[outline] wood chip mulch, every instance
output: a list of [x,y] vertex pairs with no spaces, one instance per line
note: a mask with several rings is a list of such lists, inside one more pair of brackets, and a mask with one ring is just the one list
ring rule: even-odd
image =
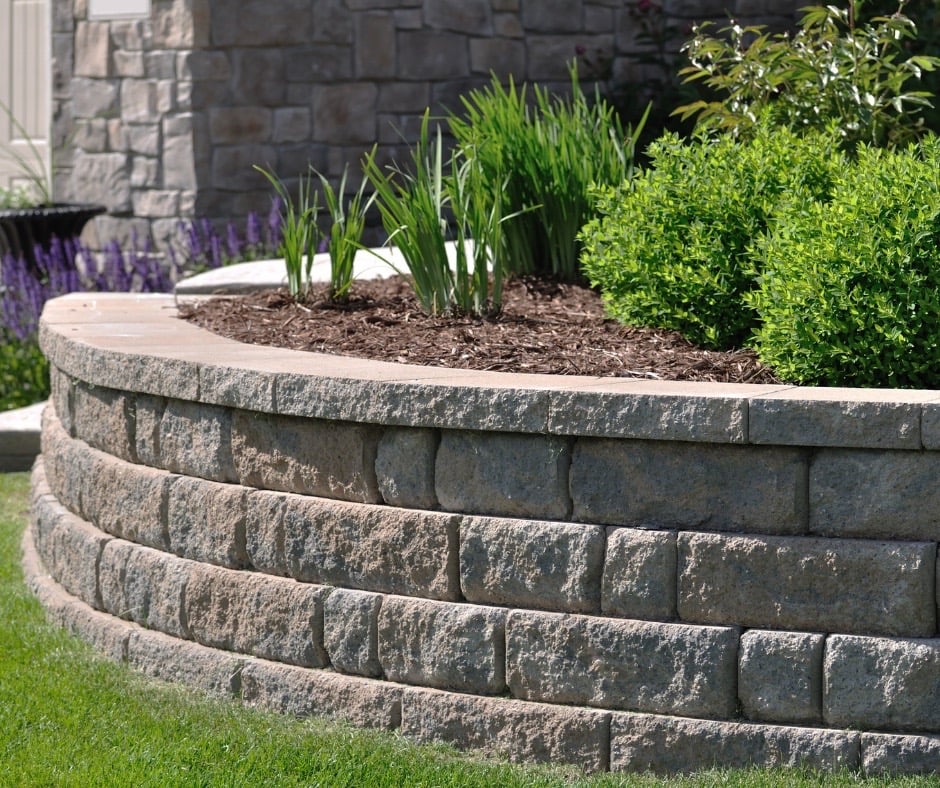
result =
[[605,317],[599,294],[585,287],[522,279],[511,280],[505,287],[502,311],[497,316],[485,319],[462,316],[430,317],[421,312],[407,282],[398,276],[382,280],[356,281],[348,304],[329,304],[325,289],[315,290],[302,301],[294,301],[285,290],[234,296],[219,296],[199,302],[179,304],[180,317],[213,332],[241,342],[419,365],[480,370],[672,380],[750,383],[778,383],[771,371],[761,365],[752,351],[715,352],[698,348],[673,331],[625,327]]

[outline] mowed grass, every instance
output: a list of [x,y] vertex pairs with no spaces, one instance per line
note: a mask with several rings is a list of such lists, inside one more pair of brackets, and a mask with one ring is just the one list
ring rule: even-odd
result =
[[[508,766],[441,747],[416,746],[395,735],[361,731],[329,721],[292,719],[151,680],[95,654],[88,646],[45,621],[39,604],[24,584],[18,560],[28,501],[28,474],[0,474],[0,786],[285,786],[646,786],[663,784],[659,778],[605,775],[587,780],[568,770]],[[668,784],[695,786],[773,786],[938,785],[927,778],[899,780],[861,779],[847,773],[831,776],[800,772],[751,771],[714,771],[670,780]]]

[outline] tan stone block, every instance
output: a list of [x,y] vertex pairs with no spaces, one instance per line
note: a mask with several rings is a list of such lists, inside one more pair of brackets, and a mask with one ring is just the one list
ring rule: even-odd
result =
[[184,477],[174,479],[168,490],[167,527],[170,551],[186,558],[236,569],[248,566],[245,531],[246,525],[246,499],[249,492],[245,488]]
[[378,656],[378,639],[377,635],[378,617],[383,597],[373,593],[343,589],[334,589],[324,603],[324,642],[332,667],[341,672],[373,677],[381,677],[382,669]]
[[127,647],[127,661],[130,666],[154,678],[185,684],[189,687],[216,694],[232,695],[237,693],[240,683],[240,673],[245,660],[237,656],[163,634],[147,630],[135,630],[130,635]]
[[896,777],[903,775],[937,775],[940,771],[940,735],[895,735],[871,733],[863,733],[861,737],[862,761],[862,770],[866,776],[885,775]]
[[238,480],[232,455],[232,412],[224,408],[179,400],[170,400],[166,405],[160,425],[159,444],[162,467],[174,472],[224,482],[234,482]]
[[136,461],[134,445],[133,416],[133,400],[120,391],[82,384],[75,386],[72,396],[73,408],[73,426],[75,437],[95,448],[129,462]]
[[644,620],[670,620],[676,618],[676,594],[677,560],[676,533],[671,531],[655,531],[612,527],[607,529],[606,549],[603,568],[601,605],[604,614]]
[[745,716],[753,720],[773,722],[816,724],[821,723],[822,667],[824,636],[820,634],[751,630],[741,635],[738,671],[738,693]]

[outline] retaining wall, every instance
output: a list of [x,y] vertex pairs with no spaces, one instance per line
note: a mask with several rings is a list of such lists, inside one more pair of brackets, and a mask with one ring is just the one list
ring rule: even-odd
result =
[[512,759],[566,762],[588,769],[680,771],[720,765],[794,765],[873,772],[940,772],[940,638],[937,634],[940,392],[818,389],[513,375],[413,367],[236,344],[177,320],[170,297],[78,294],[47,304],[40,339],[52,365],[53,397],[43,419],[43,455],[34,472],[32,523],[25,540],[27,576],[52,616],[113,657],[151,673],[296,714],[326,714],[412,736],[498,752]]

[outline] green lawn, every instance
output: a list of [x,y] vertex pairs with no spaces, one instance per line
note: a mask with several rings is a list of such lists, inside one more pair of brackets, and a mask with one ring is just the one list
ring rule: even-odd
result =
[[[248,709],[235,702],[216,699],[148,679],[99,657],[81,642],[45,622],[40,606],[24,585],[19,565],[19,543],[26,519],[28,475],[0,473],[0,786],[139,786],[450,786],[659,785],[659,779],[606,776],[591,780],[575,780],[574,772],[507,766],[459,754],[445,747],[417,747],[394,735],[358,731],[347,726],[315,720],[297,720]],[[885,780],[861,780],[847,774],[828,778],[808,773],[711,772],[669,784],[707,786],[745,786],[886,785]],[[937,780],[895,780],[892,785],[938,785]]]

